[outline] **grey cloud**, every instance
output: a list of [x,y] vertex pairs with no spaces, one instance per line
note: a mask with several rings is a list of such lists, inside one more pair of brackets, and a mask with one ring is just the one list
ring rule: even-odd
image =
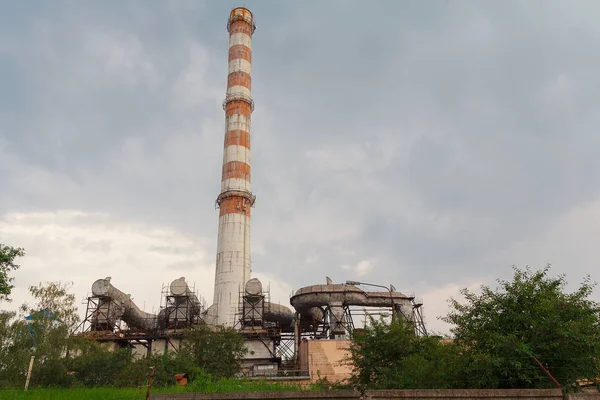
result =
[[[253,215],[253,270],[277,277],[294,287],[310,284],[328,274],[344,281],[352,271],[344,268],[373,260],[368,276],[416,291],[447,282],[473,282],[504,271],[514,261],[504,251],[541,235],[567,211],[598,199],[600,165],[597,160],[600,80],[597,75],[600,7],[592,1],[570,6],[558,1],[447,1],[441,2],[292,2],[264,1],[248,3],[258,22],[253,51],[253,189],[259,197]],[[0,168],[5,191],[0,194],[0,212],[70,209],[104,213],[124,220],[172,227],[202,240],[207,252],[214,253],[217,223],[214,201],[219,189],[224,125],[220,104],[225,93],[227,48],[225,21],[230,5],[213,2],[132,2],[125,3],[39,5],[10,5],[12,18],[0,20],[0,73],[8,84],[0,95]],[[577,273],[594,270],[592,259],[576,268]]]

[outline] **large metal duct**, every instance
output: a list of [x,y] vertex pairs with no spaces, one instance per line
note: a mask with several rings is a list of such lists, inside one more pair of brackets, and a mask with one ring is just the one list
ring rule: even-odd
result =
[[300,312],[304,311],[312,307],[318,307],[327,305],[333,302],[340,302],[346,305],[380,307],[388,307],[410,304],[412,297],[399,292],[366,292],[353,285],[339,284],[331,284],[329,285],[314,285],[305,287],[297,290],[291,298],[290,302],[293,307]]
[[92,318],[93,323],[101,325],[109,321],[113,321],[117,319],[123,320],[129,327],[134,328],[151,330],[156,328],[158,319],[157,315],[144,312],[131,300],[130,295],[126,294],[115,287],[110,282],[110,278],[96,280],[92,286],[92,294],[101,299],[95,314]]
[[271,303],[267,302],[265,306],[266,307],[265,316],[265,320],[272,322],[279,322],[280,326],[283,331],[292,331],[293,329],[294,314],[292,310],[285,306],[275,303]]
[[337,308],[345,306],[390,307],[394,307],[395,311],[399,311],[408,319],[412,319],[412,297],[402,293],[393,291],[389,292],[366,292],[353,285],[341,284],[328,284],[324,285],[314,285],[305,287],[297,290],[290,300],[291,305],[303,316],[313,312],[311,309],[317,307],[328,307]]

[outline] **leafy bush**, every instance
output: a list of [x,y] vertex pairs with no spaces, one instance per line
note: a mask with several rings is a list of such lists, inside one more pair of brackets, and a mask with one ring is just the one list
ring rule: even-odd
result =
[[479,294],[464,289],[462,293],[466,300],[464,304],[451,300],[451,311],[444,320],[452,324],[456,341],[464,350],[465,359],[463,375],[475,378],[470,382],[472,387],[497,388],[549,388],[555,385],[538,364],[542,364],[565,389],[574,390],[578,388],[577,381],[582,378],[592,381],[600,375],[598,356],[600,352],[600,305],[589,298],[595,285],[587,277],[574,293],[565,293],[566,281],[564,275],[549,277],[550,266],[538,271],[524,270],[515,267],[513,279],[509,281],[499,281],[499,287],[495,289],[483,285]]
[[360,390],[371,389],[404,389],[427,388],[449,388],[457,379],[457,369],[452,367],[457,364],[459,357],[458,349],[454,345],[443,343],[440,337],[420,337],[415,334],[413,326],[401,317],[389,324],[382,319],[378,321],[371,318],[370,323],[364,330],[354,335],[350,348],[350,357],[353,367],[353,375],[350,380],[351,384]]

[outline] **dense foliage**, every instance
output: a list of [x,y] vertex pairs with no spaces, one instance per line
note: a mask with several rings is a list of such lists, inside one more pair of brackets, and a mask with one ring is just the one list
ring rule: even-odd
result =
[[49,282],[44,285],[34,286],[28,288],[36,303],[32,306],[25,304],[21,305],[21,315],[17,317],[15,313],[0,311],[0,385],[5,386],[14,385],[16,381],[22,381],[31,356],[35,356],[34,368],[37,372],[32,382],[40,381],[51,382],[56,385],[64,384],[67,371],[63,357],[67,348],[69,334],[70,330],[78,321],[75,304],[75,297],[69,291],[69,285],[58,282]]
[[127,387],[144,385],[147,381],[152,367],[155,367],[154,385],[158,387],[175,384],[174,375],[178,373],[186,373],[198,382],[209,382],[234,376],[239,370],[245,351],[243,338],[232,329],[210,330],[204,326],[185,332],[185,345],[182,351],[141,358],[134,358],[129,348],[115,348],[112,343],[100,343],[84,336],[76,337],[69,335],[79,322],[76,310],[74,295],[69,292],[70,286],[59,282],[50,282],[28,288],[35,301],[33,307],[25,304],[21,307],[21,314],[0,311],[0,388],[22,387],[31,355],[35,357],[30,387],[93,387],[104,386]]
[[[142,358],[134,358],[128,348],[113,348],[107,343],[103,344],[84,337],[69,337],[64,327],[58,326],[45,330],[35,324],[27,324],[17,319],[13,319],[14,314],[1,312],[0,320],[0,388],[23,387],[27,366],[32,353],[36,355],[31,382],[31,387],[97,387],[101,386],[128,387],[144,385],[147,381],[152,367],[156,367],[153,384],[158,387],[162,386],[175,385],[174,375],[178,373],[187,373],[192,380],[209,382],[234,376],[239,370],[241,359],[245,351],[241,337],[231,330],[194,332],[189,348],[200,348],[207,344],[215,344],[217,350],[209,352],[183,350],[176,353],[160,354]],[[37,338],[38,347],[33,346],[33,337]]]
[[557,386],[540,364],[553,376],[566,391],[578,389],[578,381],[594,381],[600,377],[600,321],[598,304],[589,299],[594,285],[587,278],[574,293],[565,293],[566,282],[564,276],[550,277],[548,268],[538,271],[516,269],[512,281],[499,281],[499,287],[494,290],[484,285],[478,294],[465,289],[462,293],[466,301],[461,303],[454,299],[450,300],[451,312],[442,319],[452,325],[453,340],[444,340],[434,337],[417,337],[410,323],[400,319],[391,324],[381,321],[374,321],[363,331],[355,335],[350,358],[354,365],[352,383],[359,388],[379,389],[384,388],[404,389],[413,388],[552,388]]
[[[462,388],[548,388],[554,385],[549,373],[567,390],[577,390],[578,380],[596,380],[600,375],[600,306],[589,298],[594,287],[588,278],[573,293],[567,293],[565,276],[549,277],[549,267],[539,271],[516,269],[512,281],[499,281],[499,288],[482,287],[480,292],[462,291],[465,302],[450,299],[451,311],[442,319],[452,325],[453,339],[417,336],[411,323],[401,318],[389,323],[372,319],[365,329],[355,331],[348,361],[352,363],[353,372],[350,384],[359,389]],[[19,314],[0,310],[0,388],[22,388],[31,356],[35,356],[31,387],[142,387],[147,381],[151,367],[155,367],[154,385],[158,387],[174,385],[174,373],[187,373],[195,390],[210,391],[217,387],[244,385],[240,390],[248,390],[248,382],[228,379],[237,374],[246,351],[243,338],[232,328],[212,329],[202,326],[186,331],[183,348],[179,352],[135,358],[129,348],[115,348],[113,343],[100,343],[83,336],[74,337],[70,334],[79,322],[74,296],[70,291],[70,285],[59,282],[48,282],[28,288],[35,304],[21,306]],[[24,254],[23,250],[0,245],[0,300],[8,300],[12,287],[8,273],[19,267],[13,261]]]
[[233,328],[219,328],[214,332],[205,325],[201,325],[189,330],[185,334],[185,340],[180,357],[189,357],[192,364],[198,368],[205,371],[209,371],[212,376],[216,378],[221,378],[232,377],[240,371],[242,361],[247,352],[243,337],[236,332]]
[[9,276],[9,272],[13,271],[19,268],[19,264],[15,264],[15,258],[24,256],[25,252],[22,248],[16,248],[6,245],[0,244],[0,301],[10,301],[9,297],[14,286],[12,285],[13,277]]
[[400,389],[423,388],[448,388],[454,386],[459,378],[455,365],[459,356],[457,347],[443,342],[442,338],[437,336],[421,337],[415,335],[413,326],[402,318],[397,318],[394,322],[388,323],[383,320],[378,321],[371,319],[370,324],[363,330],[355,331],[354,337],[350,347],[350,358],[353,368],[352,385],[362,390],[367,389]]
[[505,388],[538,388],[553,387],[553,383],[538,364],[536,358],[566,389],[575,388],[579,379],[593,379],[599,377],[600,337],[599,305],[589,299],[594,286],[587,278],[574,293],[565,293],[566,282],[564,276],[550,277],[548,267],[539,271],[515,269],[513,281],[499,281],[499,288],[493,289],[483,285],[479,294],[465,289],[461,292],[467,301],[463,304],[451,299],[451,312],[443,319],[453,325],[452,332],[458,345],[462,347],[468,360],[464,365],[466,369],[462,374],[479,377],[474,385],[478,387]]

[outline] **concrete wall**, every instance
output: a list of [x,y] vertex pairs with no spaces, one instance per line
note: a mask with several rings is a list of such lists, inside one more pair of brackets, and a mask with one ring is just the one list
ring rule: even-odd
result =
[[331,382],[339,382],[348,379],[351,375],[352,367],[343,361],[346,355],[349,355],[350,340],[304,340],[300,343],[299,354],[300,370],[308,370],[312,381],[316,381],[320,378],[326,378]]
[[166,349],[167,343],[167,341],[163,339],[159,339],[152,342],[152,355],[160,355],[164,354]]
[[135,344],[131,350],[132,357],[135,359],[140,359],[146,357],[148,352],[147,348],[141,344]]
[[[157,400],[228,399],[245,399],[249,400],[268,399],[294,400],[311,399],[336,399],[340,400],[359,399],[427,399],[484,400],[498,399],[503,400],[563,400],[562,391],[551,389],[549,390],[409,390],[367,391],[363,398],[357,391],[349,390],[330,391],[262,392],[211,393],[189,393],[159,394],[151,395],[151,399]],[[583,400],[574,395],[568,400]],[[586,400],[595,400],[599,397],[585,397]]]
[[563,396],[561,390],[553,389],[545,390],[515,389],[517,390],[491,389],[437,390],[433,389],[423,390],[385,390],[367,391],[364,399],[378,399],[382,400],[401,399],[433,399],[440,400],[445,399],[468,400],[481,400],[494,399],[511,400],[515,399],[522,400],[563,400]]
[[175,353],[181,350],[182,346],[182,341],[181,339],[171,338],[169,342],[171,343],[167,343],[167,352],[171,353],[171,352]]
[[245,343],[245,347],[248,351],[244,360],[242,363],[242,372],[248,376],[272,376],[277,375],[278,369],[278,364],[272,360],[273,356],[271,352],[275,353],[274,343],[271,341],[262,341],[257,339],[255,340],[247,340]]
[[340,391],[327,391],[319,392],[301,391],[281,392],[277,391],[267,392],[246,392],[224,393],[187,393],[159,394],[151,395],[149,399],[158,400],[186,400],[221,399],[245,399],[249,400],[270,399],[300,400],[307,399],[321,399],[352,400],[360,398],[360,394],[352,390],[344,390]]
[[590,392],[579,393],[569,394],[568,396],[568,400],[600,400],[600,393],[597,389],[593,389],[589,388]]
[[254,340],[250,339],[245,341],[244,345],[248,352],[246,356],[246,360],[269,360],[274,356],[270,353],[273,352],[274,354],[274,346],[273,342],[269,341],[264,342],[260,340]]

